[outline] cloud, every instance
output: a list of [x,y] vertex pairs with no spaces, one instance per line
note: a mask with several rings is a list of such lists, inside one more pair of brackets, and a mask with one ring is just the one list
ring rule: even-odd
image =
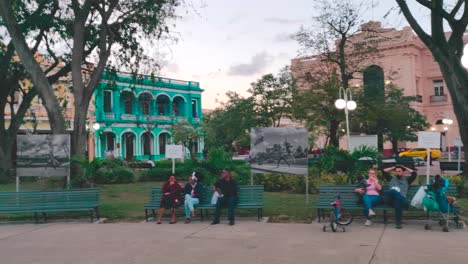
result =
[[265,22],[270,23],[285,25],[300,24],[304,23],[304,19],[292,19],[276,17],[269,17],[264,19]]
[[227,75],[232,75],[249,76],[260,72],[268,66],[268,64],[274,59],[266,52],[262,52],[257,54],[252,57],[250,62],[248,63],[241,63],[232,65],[228,71]]
[[292,34],[284,32],[278,34],[273,38],[275,42],[290,42],[295,40],[292,38]]

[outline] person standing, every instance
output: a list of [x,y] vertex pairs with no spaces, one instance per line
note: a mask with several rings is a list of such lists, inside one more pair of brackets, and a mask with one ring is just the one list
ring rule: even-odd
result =
[[196,175],[194,171],[193,173],[189,178],[184,188],[184,199],[185,217],[186,215],[185,223],[187,224],[191,222],[191,218],[195,216],[194,205],[196,205],[200,203],[203,196],[203,189],[204,191],[203,185],[199,182],[198,181],[198,177],[197,179]]
[[216,182],[214,186],[214,191],[216,191],[220,194],[216,203],[216,208],[214,218],[211,224],[215,225],[220,223],[220,216],[222,207],[228,206],[228,215],[229,225],[235,225],[235,207],[237,203],[237,183],[232,178],[230,170],[225,168],[221,173],[221,179]]
[[171,219],[170,224],[176,223],[176,209],[181,203],[180,199],[180,195],[182,190],[182,186],[176,180],[175,175],[171,175],[168,180],[163,184],[162,189],[163,194],[161,199],[160,206],[158,213],[158,217],[157,224],[161,224],[161,219],[165,209],[171,209]]
[[368,179],[361,184],[365,186],[360,186],[354,191],[362,195],[363,202],[364,206],[364,214],[366,218],[365,226],[369,226],[372,225],[371,217],[376,215],[374,211],[373,212],[373,207],[378,204],[382,202],[380,192],[382,190],[382,186],[380,184],[376,174],[378,172],[374,169],[368,169]]
[[[416,171],[413,170],[401,165],[396,166],[387,168],[382,170],[384,178],[385,178],[389,185],[390,189],[385,195],[390,203],[390,205],[394,207],[395,211],[395,220],[397,229],[402,229],[402,222],[401,224],[402,217],[402,211],[409,208],[409,201],[407,200],[407,196],[408,190],[412,182],[416,179],[417,175]],[[411,173],[411,176],[407,178],[404,178],[405,172]],[[396,177],[394,177],[388,172],[395,171]]]

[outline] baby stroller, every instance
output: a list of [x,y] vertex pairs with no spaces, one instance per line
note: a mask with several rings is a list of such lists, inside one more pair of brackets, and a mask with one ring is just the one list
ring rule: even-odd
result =
[[448,232],[449,222],[453,222],[456,228],[463,229],[465,225],[463,221],[461,221],[458,215],[458,208],[456,205],[456,201],[455,197],[451,197],[446,195],[446,191],[449,185],[449,181],[443,178],[437,175],[432,183],[428,184],[426,191],[426,196],[423,200],[423,205],[427,211],[428,214],[427,221],[424,228],[429,231],[431,228],[430,222],[435,221],[441,226],[443,232]]

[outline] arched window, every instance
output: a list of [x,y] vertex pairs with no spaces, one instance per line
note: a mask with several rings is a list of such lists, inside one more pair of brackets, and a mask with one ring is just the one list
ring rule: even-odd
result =
[[152,155],[152,137],[150,133],[151,132],[146,132],[142,134],[141,138],[143,150],[143,155]]
[[132,92],[125,91],[121,93],[121,101],[123,105],[124,110],[124,114],[133,114],[133,96],[134,96]]
[[364,84],[364,93],[366,97],[375,97],[373,98],[379,97],[383,98],[385,94],[385,90],[384,73],[383,69],[379,66],[375,65],[371,65],[365,69],[363,74]]
[[141,113],[145,115],[149,115],[151,110],[151,96],[148,94],[141,94],[139,97],[141,109]]
[[170,100],[168,96],[164,95],[159,95],[156,100],[157,100],[157,114],[162,116],[169,115],[169,106]]

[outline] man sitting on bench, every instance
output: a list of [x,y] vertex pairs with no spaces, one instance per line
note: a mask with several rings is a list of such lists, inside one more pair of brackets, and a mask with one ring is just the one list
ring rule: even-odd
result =
[[[417,175],[416,171],[413,170],[401,165],[395,165],[397,166],[387,168],[382,170],[384,178],[385,178],[389,185],[389,191],[385,193],[386,199],[395,210],[395,216],[396,228],[401,229],[402,227],[401,223],[402,215],[402,211],[409,208],[409,203],[406,197],[410,184],[416,179]],[[411,173],[411,176],[405,179],[404,176],[405,172]],[[393,170],[394,170],[396,174],[396,178],[388,173]]]

